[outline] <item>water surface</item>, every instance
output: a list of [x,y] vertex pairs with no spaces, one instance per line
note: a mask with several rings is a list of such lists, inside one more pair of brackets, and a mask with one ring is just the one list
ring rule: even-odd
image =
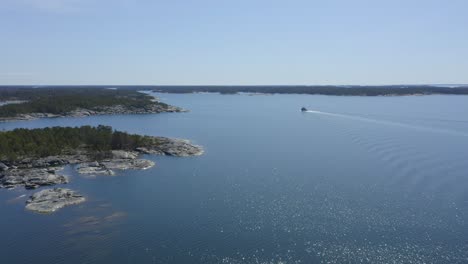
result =
[[[424,263],[468,263],[468,96],[342,97],[302,95],[279,95],[157,94],[166,102],[189,109],[191,112],[150,115],[98,116],[83,118],[60,118],[0,123],[0,128],[95,125],[102,124],[133,133],[186,138],[205,147],[205,156],[185,158],[146,156],[158,164],[155,168],[144,171],[125,171],[114,177],[87,178],[76,174],[72,167],[65,168],[72,181],[67,185],[88,197],[87,203],[64,209],[52,215],[35,214],[24,210],[24,203],[30,192],[20,189],[0,191],[1,227],[0,254],[4,263]],[[306,113],[299,112],[302,105],[311,110]]]

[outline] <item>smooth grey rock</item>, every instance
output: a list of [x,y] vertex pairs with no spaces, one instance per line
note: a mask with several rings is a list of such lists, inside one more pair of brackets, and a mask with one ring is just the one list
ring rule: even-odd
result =
[[0,188],[14,188],[19,186],[23,186],[28,189],[33,189],[37,188],[41,186],[48,186],[58,184],[64,184],[68,183],[68,179],[66,176],[62,175],[56,173],[57,169],[47,168],[33,168],[29,169],[14,169],[3,172],[0,175]]
[[81,163],[77,170],[79,174],[97,175],[115,175],[115,172],[112,170],[126,170],[131,169],[142,170],[147,169],[152,167],[156,164],[150,160],[140,159],[114,159],[110,160],[107,160],[99,162]]
[[41,213],[51,213],[66,206],[67,206],[84,202],[86,198],[76,192],[69,189],[59,188],[55,188],[53,189],[46,189],[33,194],[29,198],[26,203],[26,209],[34,211]]
[[85,163],[80,164],[78,168],[77,169],[78,173],[82,174],[95,175],[115,175],[115,173],[111,170],[102,165],[96,161],[95,162]]
[[90,167],[100,167],[101,166],[98,161],[95,161],[87,163],[87,166]]
[[202,155],[204,152],[202,147],[197,145],[192,144],[189,140],[181,139],[175,139],[163,137],[155,137],[157,142],[157,146],[153,148],[160,151],[167,155],[174,156],[193,156]]
[[83,109],[79,108],[74,110],[67,114],[70,116],[75,117],[82,117],[94,115],[97,114],[94,111],[86,109]]
[[1,162],[0,163],[0,171],[6,171],[10,168],[8,166]]
[[165,153],[160,150],[155,149],[151,149],[144,147],[139,147],[135,149],[137,151],[144,154],[162,155],[165,155],[163,154]]
[[70,162],[66,158],[58,156],[50,156],[48,157],[36,159],[31,162],[32,166],[33,167],[37,168],[38,167],[43,167],[60,166],[64,165],[69,163]]
[[139,153],[131,151],[117,150],[113,150],[111,151],[112,155],[112,158],[115,159],[136,159]]
[[124,170],[133,169],[142,170],[150,168],[154,166],[156,164],[152,161],[143,159],[134,159],[130,160],[126,159],[121,159],[123,160],[118,160],[104,161],[100,163],[106,168],[110,170],[115,169]]

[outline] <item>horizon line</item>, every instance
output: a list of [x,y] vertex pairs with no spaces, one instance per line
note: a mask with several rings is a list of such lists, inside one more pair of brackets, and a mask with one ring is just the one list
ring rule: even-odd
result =
[[444,86],[448,88],[451,87],[459,87],[468,86],[468,83],[429,83],[413,84],[404,83],[400,84],[250,84],[184,84],[0,84],[0,87],[13,86],[43,87],[72,86],[115,86],[119,87],[130,86],[139,86],[174,87],[198,87],[202,86],[215,87],[282,87],[309,87],[326,86],[335,87],[339,86],[348,87],[358,87],[381,86]]

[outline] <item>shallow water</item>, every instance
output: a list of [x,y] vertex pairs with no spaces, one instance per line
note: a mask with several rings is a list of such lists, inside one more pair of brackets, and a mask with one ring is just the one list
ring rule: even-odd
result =
[[[205,156],[182,158],[147,156],[158,164],[155,168],[143,171],[124,171],[117,176],[90,178],[77,175],[71,167],[65,168],[72,181],[67,187],[77,190],[89,198],[86,203],[66,208],[52,215],[42,215],[24,211],[24,202],[30,192],[20,189],[0,191],[1,230],[0,253],[3,263],[468,263],[468,96],[346,97],[299,95],[279,95],[157,94],[163,101],[189,109],[189,113],[45,119],[30,121],[0,123],[0,128],[94,125],[103,124],[134,133],[186,138],[205,147]],[[303,105],[312,111],[303,114],[299,111]]]

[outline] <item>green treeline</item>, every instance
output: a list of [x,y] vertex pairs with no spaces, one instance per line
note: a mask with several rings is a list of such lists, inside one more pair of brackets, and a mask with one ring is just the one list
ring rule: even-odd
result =
[[163,103],[153,102],[151,96],[139,92],[135,90],[121,89],[114,90],[102,88],[10,88],[0,88],[0,101],[15,100],[23,100],[28,102],[17,104],[11,104],[0,106],[0,117],[13,117],[19,114],[38,113],[64,114],[80,108],[93,110],[97,110],[101,107],[109,106],[122,105],[129,108],[145,108],[157,104],[163,105]]
[[107,153],[111,150],[121,149],[124,150],[132,150],[138,147],[156,145],[155,139],[151,137],[132,134],[113,130],[110,126],[100,126],[94,127],[90,126],[72,127],[51,127],[36,129],[27,129],[21,128],[10,131],[4,131],[0,132],[0,160],[14,161],[18,159],[29,157],[43,157],[68,153],[74,153],[77,149],[86,150],[90,153]]
[[54,94],[78,93],[76,94],[110,92],[117,96],[132,97],[147,96],[136,91],[142,90],[151,90],[159,92],[172,93],[184,93],[207,92],[226,94],[243,93],[291,94],[315,94],[326,95],[349,96],[377,96],[392,95],[439,94],[468,95],[468,85],[452,88],[434,85],[345,85],[262,85],[228,86],[219,85],[165,86],[141,86],[115,86],[118,90],[112,90],[106,89],[107,86],[60,86],[36,88],[29,86],[0,86],[0,101],[15,100],[31,100],[44,93]]
[[463,87],[453,88],[424,85],[395,85],[373,86],[359,86],[355,85],[347,86],[323,85],[307,86],[282,86],[277,86],[158,86],[152,89],[157,92],[176,93],[190,93],[203,92],[227,94],[244,93],[286,94],[312,94],[323,95],[346,96],[374,96],[397,95],[408,95],[423,94],[421,95],[439,94],[468,95],[468,85]]

